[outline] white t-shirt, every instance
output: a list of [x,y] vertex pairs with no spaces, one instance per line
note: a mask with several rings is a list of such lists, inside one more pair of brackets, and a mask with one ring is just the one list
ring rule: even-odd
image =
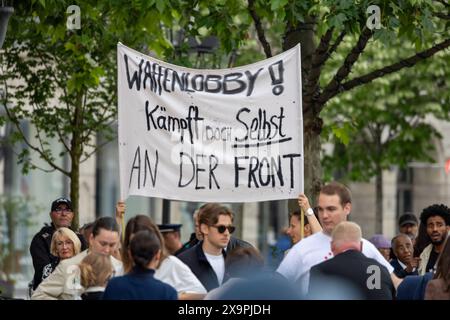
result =
[[[318,232],[306,238],[294,245],[286,256],[285,256],[277,270],[277,272],[281,274],[290,281],[299,283],[302,294],[307,294],[309,283],[310,269],[314,266],[322,262],[333,258],[333,254],[331,251],[331,236],[328,235],[322,232]],[[374,259],[387,268],[388,272],[392,273],[394,269],[375,247],[372,243],[362,238],[362,252],[366,257]]]
[[193,273],[190,268],[179,259],[173,255],[169,255],[166,259],[164,259],[159,268],[155,272],[154,277],[159,280],[174,287],[178,293],[193,293],[206,294],[207,292],[203,285]]
[[217,255],[211,255],[205,252],[204,252],[206,257],[208,261],[215,273],[217,277],[220,286],[222,284],[224,276],[225,270],[225,260],[222,254],[215,256]]

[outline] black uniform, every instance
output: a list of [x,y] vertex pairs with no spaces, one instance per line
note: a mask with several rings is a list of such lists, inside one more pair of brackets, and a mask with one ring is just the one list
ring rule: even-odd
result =
[[194,233],[192,233],[190,237],[189,241],[184,244],[183,245],[181,248],[174,253],[174,256],[177,256],[184,252],[188,249],[191,248],[196,245],[199,241],[196,237],[196,234]]
[[[32,258],[35,272],[33,280],[33,290],[35,290],[42,280],[42,276],[44,268],[48,265],[54,263],[57,258],[50,253],[51,242],[53,234],[56,230],[53,224],[49,225],[46,224],[33,238],[30,247],[30,251]],[[83,236],[79,233],[75,232],[79,238],[81,243],[81,251],[87,249],[87,244]]]

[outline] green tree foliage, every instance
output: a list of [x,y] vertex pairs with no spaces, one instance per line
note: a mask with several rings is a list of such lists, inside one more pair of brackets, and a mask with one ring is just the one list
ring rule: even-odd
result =
[[[404,169],[412,160],[434,162],[436,140],[441,137],[430,121],[431,115],[439,119],[450,120],[450,56],[440,53],[432,60],[420,63],[415,69],[408,69],[384,78],[378,79],[367,85],[346,93],[332,100],[329,107],[322,112],[325,122],[325,129],[321,135],[335,144],[334,154],[324,156],[325,173],[329,177],[338,175],[341,180],[366,181],[376,176],[376,233],[382,233],[382,219],[383,187],[382,171],[397,166]],[[391,48],[387,50],[380,46],[377,50],[366,52],[366,57],[378,64],[385,64],[392,59],[402,55],[403,48]],[[373,66],[369,63],[355,64],[355,72],[364,73]]]
[[[15,140],[24,140],[29,148],[22,151],[19,156],[25,172],[36,166],[29,161],[29,152],[37,153],[50,167],[44,170],[58,170],[70,178],[70,192],[75,212],[74,227],[78,226],[79,176],[80,163],[88,159],[100,146],[96,146],[95,135],[100,133],[108,140],[112,139],[111,125],[116,118],[116,45],[120,41],[141,51],[151,50],[161,56],[170,46],[161,27],[161,21],[170,27],[173,20],[171,7],[164,1],[77,1],[81,15],[81,28],[77,30],[69,30],[66,25],[67,20],[73,12],[65,13],[72,1],[41,1],[21,2],[15,6],[15,14],[11,17],[8,34],[0,58],[0,64],[2,71],[0,80],[6,92],[2,101],[6,108],[8,117],[16,126]],[[21,128],[20,123],[24,119],[28,120],[36,130],[35,137],[29,137]],[[55,155],[50,148],[49,139],[57,139],[62,147],[62,151]],[[62,156],[70,158],[70,169],[60,165]]]
[[[118,40],[140,51],[153,51],[161,57],[174,60],[181,59],[176,50],[189,50],[182,44],[175,50],[170,47],[166,31],[183,29],[187,36],[217,35],[225,53],[239,50],[249,44],[254,29],[264,54],[268,57],[301,43],[302,55],[303,100],[305,159],[305,179],[306,193],[313,199],[321,185],[322,177],[320,136],[323,125],[321,113],[333,99],[342,93],[416,64],[449,47],[448,29],[449,25],[449,4],[440,0],[404,0],[400,1],[380,0],[313,0],[299,1],[277,0],[217,0],[173,1],[153,0],[77,1],[84,15],[82,29],[76,32],[66,30],[64,13],[69,1],[32,1],[32,5],[22,5],[12,19],[11,31],[5,44],[8,69],[26,81],[25,88],[15,99],[33,98],[42,105],[50,106],[49,99],[58,80],[66,98],[59,100],[57,110],[44,112],[36,105],[32,115],[43,115],[34,123],[54,126],[46,134],[54,134],[70,148],[72,167],[70,173],[73,182],[78,174],[76,163],[86,152],[84,148],[89,140],[82,129],[87,124],[102,130],[107,128],[103,124],[113,119],[115,112],[115,45]],[[365,50],[375,44],[408,48],[401,57],[396,57],[385,65],[372,64],[365,56]],[[378,5],[381,13],[381,29],[371,29],[366,26],[369,15],[366,11],[370,5]],[[45,62],[29,68],[20,62],[26,52],[35,51],[28,60],[40,54]],[[374,65],[365,73],[353,73],[355,64],[364,62]],[[96,116],[81,116],[91,103],[98,104],[90,112]],[[46,148],[40,154],[46,161],[53,160]],[[60,67],[48,72],[55,62]],[[78,190],[78,185],[73,183],[71,190]],[[58,132],[56,123],[64,124]],[[342,46],[349,40],[351,47]],[[61,114],[64,108],[71,111]],[[54,62],[48,64],[50,57]]]
[[[254,26],[259,41],[267,57],[301,43],[302,51],[302,70],[305,159],[305,186],[307,194],[314,198],[322,183],[321,152],[320,136],[323,126],[320,112],[331,107],[329,102],[345,92],[367,84],[376,79],[381,78],[405,68],[411,67],[441,51],[446,50],[450,45],[448,34],[449,24],[449,5],[444,1],[436,0],[396,1],[380,0],[376,1],[322,0],[293,1],[283,0],[248,0],[246,1],[233,1],[231,6],[224,5],[225,1],[199,1],[194,3],[199,6],[207,6],[213,15],[200,19],[193,14],[193,25],[207,27],[221,38],[223,44],[228,48],[242,44],[241,30],[246,30],[250,24]],[[386,47],[403,47],[402,56],[395,56],[384,64],[378,63],[378,56],[367,58],[364,51],[380,45]],[[381,29],[367,28],[367,22],[372,15],[366,11],[372,5],[377,5],[380,10]],[[355,64],[369,64],[372,68],[367,68],[364,73],[353,72]],[[223,17],[239,16],[239,25],[226,17],[216,24],[212,21],[218,16]],[[281,46],[268,37],[269,31],[277,30]]]

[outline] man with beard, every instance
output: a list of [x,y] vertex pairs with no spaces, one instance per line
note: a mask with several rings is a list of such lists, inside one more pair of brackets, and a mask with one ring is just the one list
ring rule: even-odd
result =
[[422,275],[427,272],[434,271],[435,265],[440,252],[441,252],[447,235],[450,229],[450,208],[442,204],[434,204],[424,209],[421,214],[420,218],[421,224],[425,225],[428,239],[431,243],[424,249],[420,256],[419,274]]

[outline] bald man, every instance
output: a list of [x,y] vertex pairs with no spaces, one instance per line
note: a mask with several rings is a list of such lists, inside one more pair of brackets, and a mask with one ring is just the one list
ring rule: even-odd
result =
[[356,223],[344,221],[338,224],[334,229],[332,233],[330,246],[334,257],[311,268],[310,277],[309,296],[313,299],[330,299],[335,300],[339,299],[376,300],[392,300],[395,294],[395,290],[388,270],[381,264],[374,259],[366,257],[361,251],[363,245],[360,227]]

